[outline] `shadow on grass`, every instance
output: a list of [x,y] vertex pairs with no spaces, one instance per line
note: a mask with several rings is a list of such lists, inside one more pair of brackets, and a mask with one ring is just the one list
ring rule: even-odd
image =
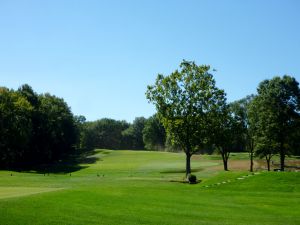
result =
[[[184,173],[187,171],[184,169],[168,169],[170,170],[166,170],[159,172],[162,174],[167,174],[180,173]],[[196,169],[192,169],[191,172],[199,172],[204,170],[203,168],[200,168]]]
[[20,168],[15,169],[11,169],[11,170],[19,172],[37,173],[42,174],[47,174],[51,173],[58,174],[66,174],[70,173],[75,172],[88,167],[88,166],[81,164],[92,164],[96,162],[97,161],[103,161],[99,158],[94,156],[96,154],[96,150],[77,150],[76,152],[57,162],[47,164],[43,164],[35,166],[20,169]]
[[198,184],[202,182],[202,180],[197,180],[196,182],[190,183],[189,181],[185,180],[171,180],[168,182],[176,183],[189,184],[193,185]]

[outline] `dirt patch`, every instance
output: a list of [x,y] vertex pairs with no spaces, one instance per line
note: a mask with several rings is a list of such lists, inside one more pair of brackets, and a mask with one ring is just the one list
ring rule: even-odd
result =
[[[229,158],[228,165],[228,169],[231,170],[235,171],[244,170],[249,170],[250,168],[250,161],[248,160],[230,160]],[[214,162],[218,161],[220,165],[216,166],[212,166],[212,167],[206,169],[218,170],[222,170],[224,169],[222,160],[213,160],[213,162]],[[254,163],[254,170],[262,169],[261,168],[261,164],[259,163],[255,160]]]

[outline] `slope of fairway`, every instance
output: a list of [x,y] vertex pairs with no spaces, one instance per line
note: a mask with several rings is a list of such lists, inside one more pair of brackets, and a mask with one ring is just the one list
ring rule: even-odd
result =
[[138,151],[120,151],[98,150],[95,154],[88,157],[96,160],[86,160],[81,169],[71,174],[56,174],[20,173],[8,171],[0,171],[0,225],[65,224],[75,225],[94,224],[156,224],[235,224],[280,224],[284,225],[293,224],[300,224],[300,173],[292,172],[274,173],[260,172],[253,175],[245,171],[237,171],[223,172],[219,169],[220,161],[197,156],[193,158],[192,165],[194,172],[202,182],[195,185],[191,185],[182,183],[184,175],[184,155],[176,153]]
[[54,191],[61,190],[63,189],[61,188],[48,188],[30,187],[0,187],[0,199],[7,198],[18,197],[41,193]]

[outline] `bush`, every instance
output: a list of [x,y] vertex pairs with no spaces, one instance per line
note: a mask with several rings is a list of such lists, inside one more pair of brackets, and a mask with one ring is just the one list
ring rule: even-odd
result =
[[188,175],[188,180],[190,184],[194,184],[197,183],[197,177],[195,175],[191,174]]

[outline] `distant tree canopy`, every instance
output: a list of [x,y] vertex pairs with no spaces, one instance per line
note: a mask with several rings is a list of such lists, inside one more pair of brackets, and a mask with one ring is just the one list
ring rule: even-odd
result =
[[166,133],[162,123],[160,122],[157,113],[146,120],[145,125],[143,131],[143,139],[145,146],[146,149],[153,150],[164,150],[165,148],[166,137]]
[[91,122],[87,122],[83,123],[81,131],[81,142],[80,146],[84,148],[91,149],[95,148],[118,149],[122,149],[141,150],[145,149],[154,150],[163,149],[164,145],[165,135],[164,131],[158,130],[163,128],[157,126],[158,120],[153,121],[154,116],[148,119],[141,117],[136,117],[132,124],[125,121],[120,121],[106,118]]
[[63,99],[47,94],[37,95],[29,85],[23,85],[16,91],[5,88],[0,88],[0,163],[1,167],[5,167],[18,166],[22,167],[42,163],[52,162],[59,159],[63,156],[71,151],[75,145],[78,139],[78,132],[74,117],[70,109]]
[[111,119],[106,118],[92,122],[88,122],[84,124],[84,130],[82,138],[82,146],[88,148],[96,148],[117,149],[122,149],[123,145],[123,139],[122,132],[127,129],[129,128],[129,124],[125,121],[118,121]]

